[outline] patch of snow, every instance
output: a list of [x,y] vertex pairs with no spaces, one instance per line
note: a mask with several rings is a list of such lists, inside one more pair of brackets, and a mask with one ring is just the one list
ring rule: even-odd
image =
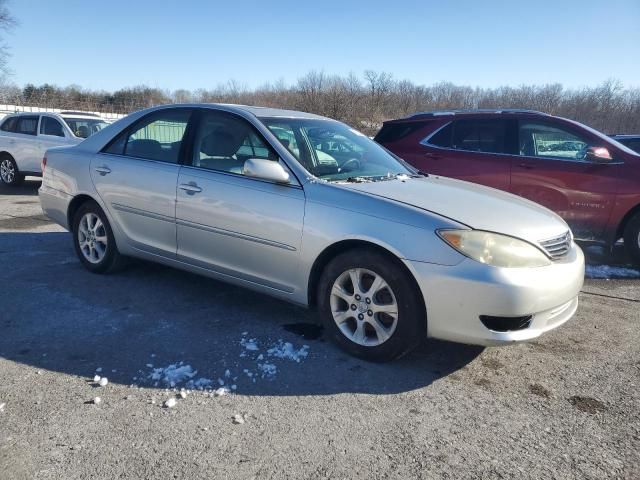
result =
[[220,387],[214,391],[214,396],[219,397],[217,396],[222,396],[226,395],[230,392],[229,388],[225,387]]
[[296,350],[293,345],[289,342],[284,342],[280,339],[277,344],[267,350],[267,355],[274,357],[292,360],[298,363],[303,359],[307,357],[308,353],[309,345],[303,345],[300,349]]
[[245,419],[243,415],[238,414],[234,414],[236,415],[233,415],[232,420],[234,424],[243,424],[245,423]]
[[6,403],[2,402],[4,403],[0,403],[0,413],[3,413],[6,406]]
[[171,387],[175,387],[176,385],[194,377],[198,373],[189,365],[183,365],[183,361],[177,364],[172,364],[164,368],[154,368],[153,371],[149,376],[150,380],[161,381]]
[[97,383],[101,380],[101,377],[98,375],[96,375],[93,377],[93,381]]
[[94,397],[92,401],[94,405],[99,405],[102,401],[100,397],[96,396],[97,397]]
[[108,380],[107,377],[103,377],[99,380],[98,384],[102,387],[106,386],[108,384]]
[[625,278],[640,278],[640,270],[630,268],[605,265],[587,265],[585,271],[585,275],[587,278],[596,279]]
[[179,393],[180,397],[183,399],[185,399],[187,395],[187,393],[183,390],[182,389]]
[[164,407],[167,408],[174,408],[177,402],[175,398],[168,398],[164,403]]
[[258,349],[258,344],[256,339],[255,338],[251,339],[247,339],[243,338],[242,340],[241,338],[240,344],[245,350],[252,351],[257,351]]
[[203,388],[207,388],[211,386],[214,382],[210,379],[206,378],[200,378],[196,380],[191,380],[187,382],[186,387],[190,389],[197,389],[202,390]]
[[260,363],[258,364],[258,368],[262,373],[262,378],[275,376],[277,372],[277,369],[276,365],[268,363]]

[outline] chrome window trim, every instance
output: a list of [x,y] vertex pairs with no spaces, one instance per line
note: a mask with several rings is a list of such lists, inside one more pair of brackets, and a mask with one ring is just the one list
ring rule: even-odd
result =
[[442,147],[429,143],[429,140],[441,130],[453,123],[453,120],[443,125],[430,134],[419,142],[421,145],[444,151],[455,152],[461,152],[481,154],[496,155],[524,159],[547,160],[575,163],[586,165],[620,165],[625,163],[621,161],[601,163],[597,162],[592,162],[554,157],[542,157],[528,156],[516,154],[485,152]]

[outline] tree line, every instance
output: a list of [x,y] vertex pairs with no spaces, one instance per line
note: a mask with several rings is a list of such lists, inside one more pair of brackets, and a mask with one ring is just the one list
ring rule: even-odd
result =
[[0,103],[18,105],[119,113],[127,113],[159,104],[200,102],[233,103],[302,110],[341,120],[370,135],[375,133],[385,120],[401,117],[420,111],[486,108],[516,108],[537,110],[579,121],[607,133],[640,133],[640,88],[626,88],[617,80],[608,80],[597,86],[572,89],[556,83],[539,86],[527,85],[512,87],[483,88],[457,85],[447,82],[421,86],[409,80],[395,80],[391,73],[368,70],[361,76],[350,74],[345,76],[329,75],[321,71],[309,72],[292,85],[279,81],[251,89],[233,80],[209,90],[205,89],[168,91],[144,86],[125,88],[112,92],[89,90],[75,85],[64,87],[47,84],[38,86],[29,84],[22,88],[12,85],[0,85]]

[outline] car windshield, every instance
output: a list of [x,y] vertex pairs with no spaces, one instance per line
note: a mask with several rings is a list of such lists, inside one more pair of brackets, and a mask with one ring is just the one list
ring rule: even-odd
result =
[[346,181],[373,181],[394,178],[398,175],[413,175],[417,173],[414,169],[396,158],[382,147],[363,134],[337,121],[318,119],[262,118],[260,119],[278,139],[283,146],[312,174],[322,179],[335,182]]
[[83,138],[87,138],[96,133],[107,126],[109,124],[101,119],[68,118],[63,118],[76,137]]

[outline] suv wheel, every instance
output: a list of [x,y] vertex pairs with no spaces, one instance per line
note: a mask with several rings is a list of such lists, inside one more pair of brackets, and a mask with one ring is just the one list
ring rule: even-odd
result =
[[630,219],[626,226],[624,233],[624,242],[625,248],[635,265],[640,266],[640,212],[638,212]]
[[24,175],[21,174],[14,159],[9,155],[6,154],[0,157],[0,179],[4,184],[14,186],[20,185],[24,179]]
[[122,263],[122,256],[119,254],[111,228],[105,214],[95,202],[89,201],[80,206],[74,217],[73,224],[73,235],[75,251],[83,265],[93,273],[105,273],[117,269]]
[[333,340],[350,354],[372,361],[388,361],[399,357],[415,347],[426,335],[426,312],[420,294],[406,271],[386,256],[373,250],[360,250],[354,249],[339,255],[328,264],[321,277],[318,301],[323,322]]

